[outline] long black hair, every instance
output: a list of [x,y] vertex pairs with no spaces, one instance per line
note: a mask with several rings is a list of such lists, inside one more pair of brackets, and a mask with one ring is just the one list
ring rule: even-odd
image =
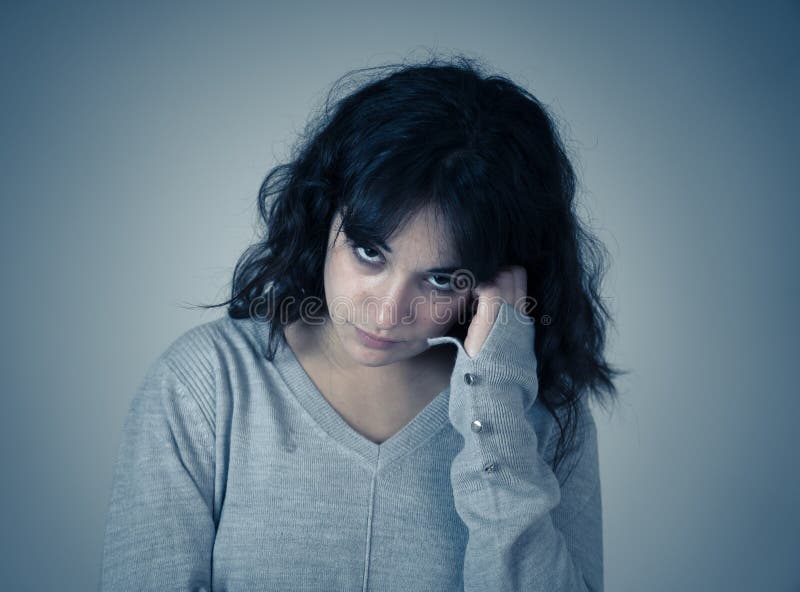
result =
[[[314,302],[319,315],[326,312],[322,278],[329,231],[335,214],[342,213],[343,232],[360,244],[384,246],[393,232],[424,206],[432,206],[449,230],[461,261],[477,282],[489,281],[504,264],[525,266],[536,326],[535,343],[540,398],[561,429],[554,460],[555,471],[574,436],[579,400],[590,391],[603,406],[617,394],[613,379],[624,372],[611,367],[604,359],[606,324],[612,320],[598,293],[607,255],[604,246],[584,228],[575,213],[576,174],[548,109],[528,91],[500,74],[490,74],[473,58],[458,56],[448,59],[432,58],[424,62],[394,64],[351,71],[334,83],[322,108],[309,120],[287,162],[272,169],[263,181],[257,200],[263,231],[260,239],[243,253],[234,270],[231,299],[213,306],[227,306],[230,318],[257,318],[270,321],[268,356],[271,360],[285,325],[299,319],[307,302]],[[357,73],[368,78],[337,98]],[[464,338],[468,326],[456,323],[450,334]]]

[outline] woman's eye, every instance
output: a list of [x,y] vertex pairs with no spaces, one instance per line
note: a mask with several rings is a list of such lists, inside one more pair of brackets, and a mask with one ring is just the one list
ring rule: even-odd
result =
[[[351,243],[350,246],[355,257],[361,262],[368,265],[380,265],[382,257],[381,252],[371,247]],[[437,290],[441,292],[450,292],[454,290],[452,286],[452,277],[448,275],[437,274],[430,276],[429,283]]]
[[379,264],[381,255],[380,252],[373,248],[364,246],[352,245],[352,249],[358,259],[369,264]]
[[452,281],[451,276],[445,275],[432,275],[431,278],[431,283],[437,290],[442,291],[448,291],[448,292],[453,290],[451,283]]

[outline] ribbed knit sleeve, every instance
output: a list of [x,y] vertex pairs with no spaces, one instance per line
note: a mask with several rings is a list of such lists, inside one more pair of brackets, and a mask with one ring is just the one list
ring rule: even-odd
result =
[[173,362],[165,353],[152,364],[135,394],[126,418],[114,473],[111,499],[107,519],[99,589],[107,592],[138,591],[210,591],[212,549],[215,537],[215,524],[213,518],[214,472],[214,440],[213,427],[196,396],[177,376]]
[[539,453],[538,435],[525,413],[535,401],[538,393],[534,347],[534,323],[503,302],[498,317],[478,354],[471,359],[459,341],[451,337],[429,338],[430,345],[447,342],[455,343],[459,350],[451,379],[449,419],[464,440],[463,447],[453,460],[450,473],[456,511],[467,527],[469,535],[464,558],[463,585],[464,591],[578,592],[603,591],[601,503],[596,431],[588,406],[581,400],[578,441],[582,443],[563,460],[572,470],[562,489],[556,475]]

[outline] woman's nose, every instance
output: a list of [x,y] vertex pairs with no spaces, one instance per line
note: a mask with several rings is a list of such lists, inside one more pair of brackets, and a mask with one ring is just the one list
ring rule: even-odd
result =
[[388,330],[397,325],[407,314],[408,303],[411,297],[411,290],[407,282],[398,281],[388,285],[387,289],[377,301],[376,329],[381,330]]

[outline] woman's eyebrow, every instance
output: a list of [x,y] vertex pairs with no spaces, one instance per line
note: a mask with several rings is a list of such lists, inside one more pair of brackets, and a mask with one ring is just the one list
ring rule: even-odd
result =
[[[457,265],[455,266],[437,267],[422,271],[421,273],[447,274],[451,274],[456,271],[462,269],[463,266]],[[388,244],[381,242],[378,246],[385,250],[388,253],[393,253],[391,248]]]
[[430,268],[422,273],[450,274],[451,274],[457,270],[462,268],[459,266],[455,266],[451,267]]

